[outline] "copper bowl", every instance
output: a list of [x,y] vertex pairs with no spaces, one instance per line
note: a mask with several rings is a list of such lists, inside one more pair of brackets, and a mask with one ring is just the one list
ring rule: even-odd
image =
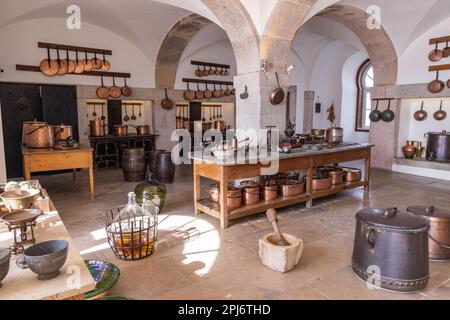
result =
[[318,175],[313,177],[312,186],[312,190],[315,191],[321,191],[331,189],[332,185],[332,180],[331,176]]
[[344,180],[347,182],[356,182],[361,181],[362,177],[362,170],[353,168],[344,168]]
[[290,180],[280,186],[280,192],[282,197],[290,197],[299,195],[305,192],[306,187],[306,183],[305,180]]
[[278,198],[278,184],[275,182],[270,182],[261,188],[261,193],[262,197],[265,201],[269,201],[274,200]]

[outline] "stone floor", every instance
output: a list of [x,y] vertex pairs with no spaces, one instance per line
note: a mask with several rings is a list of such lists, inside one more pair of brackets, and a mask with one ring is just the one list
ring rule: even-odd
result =
[[263,266],[258,256],[258,239],[272,231],[263,213],[237,222],[226,230],[220,230],[218,221],[206,215],[196,217],[193,213],[192,184],[191,167],[177,168],[176,184],[168,185],[168,202],[160,217],[160,238],[156,253],[148,259],[136,262],[123,262],[115,258],[107,243],[104,228],[104,213],[109,209],[126,203],[126,194],[134,189],[135,184],[123,182],[121,171],[116,170],[96,172],[96,184],[97,200],[89,201],[86,174],[81,173],[74,185],[70,174],[38,177],[51,196],[79,250],[86,259],[104,259],[114,263],[121,268],[121,278],[110,294],[142,299],[450,299],[450,262],[431,262],[431,281],[424,291],[411,294],[400,294],[377,290],[371,290],[351,272],[351,259],[356,212],[365,207],[385,207],[396,206],[403,210],[410,205],[432,205],[450,209],[450,182],[374,170],[370,195],[364,197],[363,190],[353,190],[315,202],[314,208],[309,210],[302,205],[293,206],[279,211],[280,227],[282,231],[302,238],[305,242],[304,253],[300,263],[294,271],[286,274],[279,274]]

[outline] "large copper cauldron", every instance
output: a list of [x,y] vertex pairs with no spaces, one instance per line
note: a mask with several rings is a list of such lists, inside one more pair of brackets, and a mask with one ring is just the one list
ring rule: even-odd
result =
[[46,122],[40,122],[35,120],[33,121],[23,122],[22,140],[22,144],[25,145],[27,144],[27,133],[32,131],[34,129],[47,124]]
[[25,136],[25,143],[28,148],[53,148],[54,144],[54,138],[53,127],[49,125],[38,125],[36,126],[32,126],[26,131]]
[[422,290],[428,284],[429,276],[428,241],[428,222],[424,219],[420,218],[408,213],[401,213],[395,208],[389,209],[365,209],[357,213],[356,217],[357,221],[354,244],[352,265],[355,274],[365,281],[370,279],[379,280],[378,287],[401,292],[410,292]]
[[430,226],[429,233],[429,257],[433,260],[445,260],[450,259],[450,212],[445,210],[433,207],[418,206],[408,207],[407,211],[424,218],[429,221]]

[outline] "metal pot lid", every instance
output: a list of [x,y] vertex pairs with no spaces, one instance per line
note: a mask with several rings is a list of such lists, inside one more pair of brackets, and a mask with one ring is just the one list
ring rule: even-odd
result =
[[356,218],[358,220],[369,225],[386,229],[391,229],[403,231],[413,231],[429,227],[428,226],[428,222],[424,219],[418,217],[412,214],[399,212],[397,208],[391,208],[387,209],[381,208],[371,208],[369,209],[364,209],[357,213]]
[[407,207],[407,211],[419,216],[423,217],[429,220],[450,220],[450,211],[447,211],[443,209],[437,208],[433,206],[412,206],[408,208]]
[[9,261],[11,254],[10,250],[5,248],[0,248],[0,264],[2,264],[6,261]]
[[450,132],[448,132],[444,130],[445,131],[439,132],[429,132],[428,135],[432,135],[445,136],[450,136]]

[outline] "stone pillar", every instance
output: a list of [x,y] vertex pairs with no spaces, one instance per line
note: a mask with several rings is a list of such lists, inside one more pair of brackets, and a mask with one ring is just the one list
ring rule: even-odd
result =
[[314,110],[315,92],[313,91],[305,91],[304,96],[304,113],[303,128],[303,132],[308,133],[306,132],[311,132],[312,126],[313,126]]

